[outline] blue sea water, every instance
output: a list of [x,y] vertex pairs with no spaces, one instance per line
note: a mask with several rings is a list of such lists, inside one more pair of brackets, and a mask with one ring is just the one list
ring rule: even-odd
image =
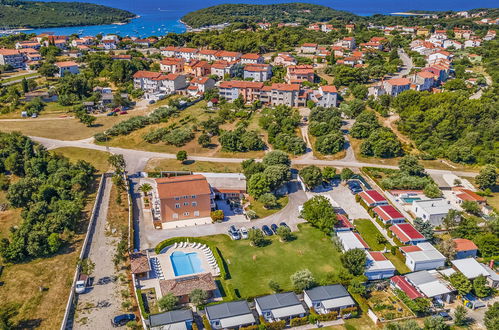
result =
[[175,276],[180,276],[194,274],[203,272],[203,269],[201,265],[201,262],[196,252],[186,253],[180,251],[176,251],[171,254],[170,258],[174,272]]
[[[294,0],[188,0],[181,1],[163,0],[143,0],[139,1],[131,0],[92,0],[85,1],[128,10],[140,16],[129,23],[124,25],[107,25],[38,29],[27,31],[36,33],[51,32],[62,35],[77,33],[84,35],[90,35],[114,33],[124,36],[131,36],[144,37],[154,35],[163,35],[169,32],[185,32],[185,26],[178,20],[184,15],[189,12],[203,8],[224,3],[245,3],[264,4],[293,2]],[[295,0],[301,2],[305,2],[328,6],[335,9],[348,11],[360,15],[366,16],[376,14],[388,14],[396,12],[403,12],[413,10],[431,10],[435,11],[456,10],[466,10],[474,8],[490,8],[497,7],[497,0],[477,0],[473,1],[463,0],[419,0],[415,1],[406,0]],[[70,2],[74,0],[65,0]]]

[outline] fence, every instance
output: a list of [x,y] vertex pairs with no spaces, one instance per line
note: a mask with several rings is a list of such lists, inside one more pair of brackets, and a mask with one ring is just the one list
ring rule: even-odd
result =
[[[84,241],[82,247],[79,258],[81,260],[85,258],[88,252],[88,248],[89,238],[93,232],[95,228],[95,221],[97,212],[105,185],[105,180],[108,174],[102,174],[95,200]],[[76,267],[75,272],[70,290],[70,292],[66,306],[65,312],[60,329],[63,330],[72,328],[72,324],[68,326],[68,321],[72,311],[73,311],[75,299],[75,292],[74,290],[76,282],[80,274],[81,268],[79,263]]]

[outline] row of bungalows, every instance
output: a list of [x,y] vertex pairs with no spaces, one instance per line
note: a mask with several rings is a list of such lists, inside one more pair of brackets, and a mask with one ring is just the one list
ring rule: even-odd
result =
[[[207,306],[204,311],[206,317],[212,329],[234,329],[258,324],[260,316],[267,322],[284,321],[288,322],[293,318],[306,316],[312,307],[318,314],[327,314],[333,312],[338,312],[338,318],[341,310],[356,308],[355,302],[345,288],[339,284],[334,285],[320,286],[303,292],[303,300],[302,302],[294,292],[279,293],[255,298],[251,305],[246,300],[221,303]],[[150,315],[146,323],[150,329],[183,329],[190,330],[194,321],[194,315],[190,309],[183,309]]]
[[218,85],[220,96],[231,102],[241,97],[245,103],[250,103],[257,101],[274,106],[281,105],[286,105],[292,107],[306,106],[307,101],[311,100],[318,105],[326,107],[335,107],[337,104],[337,89],[333,86],[320,86],[317,90],[303,89],[300,84],[288,84],[276,83],[266,86],[263,82],[245,81],[239,81],[234,80],[230,81],[221,81]]

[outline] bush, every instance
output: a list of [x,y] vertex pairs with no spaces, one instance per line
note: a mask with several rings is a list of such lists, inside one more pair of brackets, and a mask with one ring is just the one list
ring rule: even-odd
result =
[[213,223],[216,222],[222,222],[224,219],[225,218],[223,210],[215,210],[210,213],[210,217],[211,217]]
[[320,314],[318,315],[318,319],[321,321],[329,321],[336,320],[338,317],[338,312],[334,311],[329,313],[324,314]]
[[212,330],[211,324],[210,323],[206,316],[207,315],[203,315],[202,319],[203,325],[205,330]]
[[309,321],[308,317],[295,317],[297,318],[292,318],[290,321],[290,326],[292,327],[301,326],[309,323]]
[[315,144],[315,148],[321,153],[327,155],[335,154],[343,150],[345,143],[345,139],[342,133],[338,131],[339,132],[334,132],[318,137]]

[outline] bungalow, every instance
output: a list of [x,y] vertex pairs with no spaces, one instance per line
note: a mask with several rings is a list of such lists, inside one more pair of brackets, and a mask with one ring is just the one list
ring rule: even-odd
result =
[[221,81],[219,84],[219,92],[220,96],[225,98],[227,101],[232,102],[236,99],[241,95],[245,103],[254,101],[259,99],[259,91],[263,88],[264,84],[261,82],[239,81],[234,80],[232,81]]
[[452,294],[453,290],[445,283],[438,278],[435,271],[430,272],[425,270],[404,275],[409,283],[416,287],[418,291],[428,298],[438,300],[444,301],[450,303],[452,299]]
[[402,91],[409,90],[410,86],[411,83],[409,79],[405,78],[394,78],[384,81],[383,85],[387,95],[395,96],[399,95]]
[[355,302],[342,284],[336,284],[335,285],[319,286],[309,290],[304,290],[304,302],[310,309],[313,308],[318,314],[326,314],[335,311],[339,311],[343,309],[355,306]]
[[385,197],[375,190],[367,190],[357,194],[361,199],[368,207],[373,207],[381,205],[388,205],[388,202]]
[[77,63],[73,61],[64,61],[62,62],[56,62],[55,65],[58,69],[59,70],[56,74],[56,76],[61,77],[62,77],[67,74],[78,74],[79,72],[79,67]]
[[181,309],[155,314],[150,314],[146,321],[147,325],[150,330],[162,330],[166,329],[177,330],[191,330],[194,319],[193,314],[191,309]]
[[264,57],[261,56],[261,55],[253,53],[250,53],[242,55],[240,59],[241,63],[246,64],[263,64],[264,62]]
[[265,81],[269,80],[271,78],[272,74],[271,66],[267,64],[247,64],[244,68],[243,73],[243,77],[245,80],[248,79],[252,79],[252,81],[262,82]]
[[207,319],[213,329],[229,329],[252,325],[256,323],[255,318],[247,303],[244,299],[243,301],[238,301],[230,302],[207,306],[205,309]]
[[259,315],[263,316],[266,321],[270,322],[282,320],[288,320],[295,317],[302,317],[306,315],[306,310],[294,292],[287,292],[285,293],[279,293],[255,298],[255,307]]
[[394,265],[384,256],[382,252],[367,251],[366,254],[367,258],[366,263],[366,268],[364,274],[368,280],[377,280],[390,278],[395,275],[395,271],[396,269]]
[[426,242],[415,245],[399,247],[406,258],[405,264],[413,271],[426,270],[439,268],[444,267],[446,259],[434,246]]
[[337,221],[334,227],[334,231],[336,232],[345,231],[350,231],[354,229],[353,225],[350,221],[346,215],[342,214],[337,214]]
[[405,222],[405,218],[396,208],[391,205],[379,205],[381,206],[376,206],[373,210],[377,217],[386,224],[390,224],[401,223]]
[[208,297],[212,297],[214,293],[218,288],[213,278],[211,273],[204,273],[200,274],[178,277],[173,279],[159,280],[159,284],[162,296],[164,296],[171,293],[178,298],[179,303],[184,304],[190,302],[189,296],[191,292],[195,289],[200,289],[208,293]]
[[456,187],[451,189],[454,190],[456,198],[459,204],[461,204],[465,201],[475,202],[481,205],[485,205],[488,201],[484,197],[479,195],[473,191],[460,187]]
[[426,238],[409,223],[396,223],[389,228],[390,230],[395,236],[399,241],[406,245],[415,245],[421,242],[426,241]]
[[359,249],[368,250],[369,246],[367,244],[358,233],[351,231],[345,231],[343,232],[337,232],[337,236],[342,246],[344,251],[347,251],[353,249]]
[[456,250],[455,259],[475,258],[477,255],[478,248],[474,242],[470,240],[461,238],[455,238],[453,240],[455,244],[455,252]]
[[468,258],[453,260],[451,262],[454,268],[463,274],[468,279],[472,280],[480,276],[488,277],[489,273],[485,270],[482,264],[478,262],[475,258]]
[[446,199],[440,198],[441,199],[418,200],[414,200],[412,204],[412,210],[415,215],[420,218],[431,223],[433,226],[437,226],[441,225],[443,219],[448,213],[452,208],[450,204]]
[[300,50],[301,53],[313,54],[317,51],[318,45],[319,44],[313,43],[305,43],[301,45]]
[[398,276],[393,276],[390,280],[390,285],[393,289],[397,289],[402,291],[407,295],[409,299],[413,300],[417,298],[421,298],[424,297],[412,284],[407,281],[407,280],[404,276],[396,275]]

